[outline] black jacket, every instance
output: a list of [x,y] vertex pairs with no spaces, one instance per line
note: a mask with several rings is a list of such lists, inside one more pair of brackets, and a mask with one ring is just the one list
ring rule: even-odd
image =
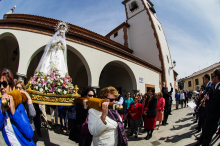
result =
[[213,114],[219,117],[220,117],[220,111],[219,113],[220,109],[220,84],[219,84],[216,89],[213,93],[213,95],[211,99],[208,108],[207,106],[207,110],[208,114]]
[[145,106],[144,109],[147,105],[148,107],[149,109],[147,111],[147,118],[153,118],[157,116],[156,108],[157,104],[157,98],[153,96],[151,100],[148,105],[147,104],[148,100],[149,99],[145,100]]
[[76,119],[75,124],[80,125],[82,125],[86,120],[88,114],[88,110],[90,109],[86,108],[88,109],[84,109],[83,105],[82,105],[79,103],[77,103],[75,108],[76,114]]
[[165,110],[167,110],[169,108],[170,104],[170,97],[173,91],[173,87],[171,87],[171,91],[169,92],[165,92],[164,90],[164,86],[162,89],[163,97],[165,100]]

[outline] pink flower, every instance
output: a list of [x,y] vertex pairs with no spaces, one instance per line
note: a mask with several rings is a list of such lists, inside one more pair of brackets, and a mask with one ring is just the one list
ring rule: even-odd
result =
[[50,90],[49,91],[54,93],[55,91],[54,87],[50,87]]
[[53,73],[50,74],[52,80],[55,80],[56,78],[55,74]]
[[56,83],[53,83],[52,87],[55,87],[56,85]]
[[41,82],[42,86],[46,86],[47,82],[48,81],[44,81],[42,80]]
[[67,81],[63,81],[65,82],[62,84],[66,85]]
[[68,75],[67,76],[66,74],[65,79],[68,79]]

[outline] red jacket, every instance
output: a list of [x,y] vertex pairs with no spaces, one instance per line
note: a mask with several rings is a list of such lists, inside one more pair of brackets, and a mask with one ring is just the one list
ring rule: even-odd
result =
[[128,110],[128,114],[134,113],[136,114],[132,117],[131,115],[130,118],[130,119],[135,120],[136,119],[140,119],[142,116],[142,104],[141,103],[137,103],[134,109],[134,103],[131,103],[129,109]]

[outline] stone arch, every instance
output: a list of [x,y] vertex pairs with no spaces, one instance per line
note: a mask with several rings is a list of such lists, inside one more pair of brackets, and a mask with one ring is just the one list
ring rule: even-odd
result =
[[[129,88],[130,89],[129,91],[131,90],[136,91],[137,89],[137,84],[136,79],[134,73],[130,67],[125,63],[121,61],[115,60],[107,63],[106,63],[102,70],[100,74],[99,83],[100,88],[102,88],[103,85],[100,84],[102,84],[101,82],[103,81],[101,81],[104,75],[105,69],[107,72],[107,68],[109,68],[109,70],[118,70],[118,72],[113,71],[112,73],[111,73],[113,77],[112,80],[116,74],[117,78],[120,79],[120,77],[125,78],[123,77],[127,76],[126,79],[123,80],[126,81],[130,79],[130,83],[133,84],[129,87],[131,88],[127,87],[122,87],[124,91],[124,88]],[[105,84],[108,86],[112,86],[110,85],[115,83],[109,83],[109,85]],[[117,82],[121,82],[119,81],[114,81]],[[123,86],[123,82],[121,85]],[[118,79],[114,79],[116,80]],[[116,84],[115,86],[117,86]],[[122,94],[124,94],[123,92]]]
[[0,70],[1,70],[6,67],[7,68],[9,68],[12,72],[14,76],[14,78],[16,78],[19,65],[20,57],[20,50],[18,41],[15,35],[9,32],[5,32],[1,34],[0,35]]

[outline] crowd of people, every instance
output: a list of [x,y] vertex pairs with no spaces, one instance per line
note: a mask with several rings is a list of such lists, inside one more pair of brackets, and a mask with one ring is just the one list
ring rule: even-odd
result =
[[[14,82],[13,74],[10,70],[5,68],[0,73],[1,100],[6,99],[9,101],[9,106],[1,106],[0,119],[0,129],[3,133],[3,137],[8,145],[35,145],[39,137],[42,137],[41,129],[42,125],[46,128],[56,128],[55,119],[55,114],[57,107],[60,120],[60,130],[66,130],[66,134],[69,134],[69,139],[79,143],[80,146],[90,146],[92,142],[96,145],[116,145],[120,143],[120,145],[127,145],[127,137],[135,135],[136,139],[138,137],[139,131],[144,125],[144,130],[140,132],[147,133],[145,139],[147,140],[151,138],[157,121],[159,121],[158,131],[160,129],[160,125],[166,125],[169,113],[171,112],[170,108],[172,100],[171,96],[173,89],[169,92],[167,87],[163,87],[162,92],[155,94],[155,91],[152,87],[148,92],[143,95],[141,93],[132,96],[131,92],[127,92],[124,96],[120,95],[114,87],[107,87],[101,90],[99,98],[104,99],[107,101],[102,103],[102,112],[95,109],[89,108],[87,103],[90,98],[97,97],[95,91],[91,88],[87,88],[80,95],[86,99],[82,103],[78,103],[74,106],[69,107],[59,106],[50,106],[51,122],[51,127],[48,123],[46,112],[46,105],[40,104],[32,103],[31,97],[26,91],[26,87],[22,81],[18,81]],[[14,90],[18,90],[27,96],[27,102],[19,104],[18,108],[14,106],[13,97],[7,93]],[[118,104],[123,105],[123,109],[119,111],[109,110],[108,107],[109,104]],[[129,134],[125,135],[125,128],[129,128]]]
[[[148,92],[143,95],[140,93],[132,96],[131,92],[127,92],[124,96],[119,94],[115,88],[110,86],[102,89],[98,98],[105,99],[105,102],[102,103],[102,111],[89,107],[87,102],[92,98],[97,97],[95,91],[91,88],[87,88],[82,92],[81,96],[85,98],[82,103],[78,103],[74,106],[67,107],[61,106],[50,106],[51,122],[53,126],[50,127],[48,123],[45,109],[45,105],[33,104],[31,98],[27,92],[24,83],[21,81],[14,82],[13,75],[9,69],[3,69],[0,73],[0,86],[2,95],[1,100],[5,99],[9,101],[9,107],[1,106],[0,119],[0,130],[2,131],[5,142],[9,145],[35,145],[38,138],[42,136],[41,131],[41,125],[45,126],[46,128],[56,128],[54,117],[56,109],[58,109],[61,130],[65,129],[70,139],[76,142],[81,146],[90,146],[93,141],[93,145],[105,145],[114,146],[118,145],[126,146],[128,138],[134,135],[136,139],[140,133],[147,133],[144,139],[148,140],[152,138],[153,132],[158,121],[158,125],[157,130],[159,130],[161,125],[166,126],[168,118],[171,113],[172,99],[173,88],[171,83],[171,91],[168,92],[168,87],[163,86],[162,91],[156,94],[153,88],[149,88]],[[197,104],[197,108],[195,114],[198,120],[198,125],[197,130],[202,132],[202,136],[197,138],[199,144],[207,144],[211,141],[212,137],[217,129],[220,116],[218,103],[220,102],[219,96],[220,92],[220,86],[219,82],[220,76],[220,70],[215,70],[212,75],[212,83],[211,83],[209,74],[204,75],[204,82],[206,86],[202,86],[196,93],[200,93],[195,96],[195,101]],[[185,107],[187,107],[188,99],[192,98],[192,92],[184,91],[176,91],[175,97],[177,110],[179,107],[180,102],[183,109],[183,103],[185,103]],[[18,90],[27,96],[27,103],[19,104],[16,108],[13,99],[14,98],[6,93],[13,90]],[[123,105],[123,109],[118,111],[108,109],[108,105],[118,104]],[[126,136],[125,129],[128,128],[129,133]]]
[[196,128],[195,127],[197,133],[201,131],[203,131],[202,132],[200,136],[196,138],[197,142],[195,145],[197,146],[201,145],[208,146],[210,143],[215,133],[218,135],[220,134],[220,129],[218,129],[220,121],[220,97],[220,69],[215,69],[217,70],[214,70],[210,78],[210,74],[205,74],[203,77],[203,83],[205,84],[200,87],[198,85],[197,88],[195,92],[194,102],[196,103],[195,113],[193,114],[196,118],[197,119],[193,122],[198,124]]
[[180,104],[182,109],[184,105],[184,107],[185,107],[189,106],[187,105],[189,101],[190,100],[191,100],[193,93],[192,91],[183,90],[179,91],[181,90],[176,90],[175,94],[176,108],[177,109],[179,109],[179,106]]

